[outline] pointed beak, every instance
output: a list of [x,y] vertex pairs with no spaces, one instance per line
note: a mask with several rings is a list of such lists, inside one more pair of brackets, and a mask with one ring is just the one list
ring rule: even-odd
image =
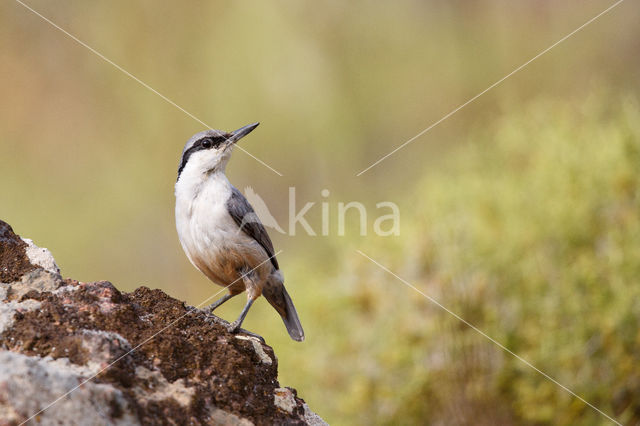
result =
[[254,130],[259,124],[260,123],[253,123],[240,128],[230,133],[231,135],[227,140],[228,143],[231,144],[235,143],[248,134]]

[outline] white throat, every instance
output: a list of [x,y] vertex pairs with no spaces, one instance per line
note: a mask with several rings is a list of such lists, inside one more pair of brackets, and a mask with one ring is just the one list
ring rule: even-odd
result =
[[224,167],[209,169],[205,169],[194,167],[190,167],[188,163],[180,175],[178,180],[175,185],[175,194],[177,202],[184,201],[192,201],[196,198],[206,189],[210,187],[226,187],[231,185],[224,172]]

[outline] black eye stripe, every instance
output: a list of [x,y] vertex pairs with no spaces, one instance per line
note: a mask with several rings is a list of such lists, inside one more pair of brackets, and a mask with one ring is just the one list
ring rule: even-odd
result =
[[221,143],[225,141],[225,138],[222,136],[215,136],[213,137],[205,137],[195,143],[194,146],[198,145],[202,148],[199,149],[208,149],[212,147],[217,148]]
[[205,150],[213,148],[216,148],[227,139],[221,135],[219,136],[208,136],[201,139],[195,142],[184,154],[178,170],[178,179],[182,171],[186,165],[191,155],[196,152],[201,150]]

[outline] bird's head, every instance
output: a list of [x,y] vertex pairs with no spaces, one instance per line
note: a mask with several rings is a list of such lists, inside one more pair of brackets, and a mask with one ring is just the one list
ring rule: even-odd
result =
[[186,172],[198,175],[219,171],[223,172],[229,159],[235,143],[252,131],[260,124],[254,123],[228,133],[217,130],[206,130],[193,135],[186,144],[183,150],[178,171],[178,181],[182,174]]

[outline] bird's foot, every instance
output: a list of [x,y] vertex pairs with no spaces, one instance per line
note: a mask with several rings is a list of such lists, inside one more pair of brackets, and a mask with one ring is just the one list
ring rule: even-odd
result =
[[258,334],[251,332],[245,329],[239,328],[237,331],[237,333],[242,334],[244,334],[254,338],[257,338],[262,344],[266,344],[266,342],[264,338]]
[[241,329],[239,325],[236,320],[235,322],[228,324],[227,329],[228,332],[234,334],[245,334],[252,337],[259,339],[263,344],[267,344],[266,343],[263,337],[257,334],[242,328]]
[[227,326],[227,331],[234,334],[241,330],[240,327],[240,322],[238,321],[234,321],[233,323],[229,323]]
[[207,312],[205,312],[205,321],[216,324],[226,326],[230,325],[227,321],[211,313]]
[[201,311],[206,314],[204,315],[210,316],[208,315],[213,315],[213,310],[211,305],[210,305],[203,308],[201,308]]

